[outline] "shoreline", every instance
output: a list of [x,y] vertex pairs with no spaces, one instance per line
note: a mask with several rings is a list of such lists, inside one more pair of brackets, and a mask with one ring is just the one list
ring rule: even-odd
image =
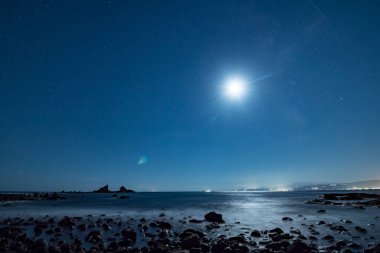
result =
[[[378,206],[369,205],[364,208],[356,208],[356,201],[377,200],[379,195],[364,195],[355,191],[354,193],[342,193],[319,195],[309,194],[286,201],[278,202],[282,197],[272,199],[266,195],[246,200],[245,196],[257,196],[248,194],[221,194],[198,193],[149,195],[141,193],[131,194],[129,199],[112,198],[112,194],[83,194],[83,196],[61,194],[68,199],[15,202],[9,207],[3,207],[0,219],[0,252],[99,252],[173,252],[180,253],[213,252],[243,252],[267,253],[274,252],[346,252],[377,252],[380,248],[379,231],[380,219]],[[230,203],[240,196],[241,209],[231,208],[224,204],[215,209],[211,204],[218,199],[223,203]],[[200,201],[204,204],[192,209],[188,208]],[[213,214],[211,218],[206,216],[211,210],[220,214]],[[274,196],[286,196],[290,193],[282,193]],[[252,205],[244,206],[248,200]],[[144,207],[143,211],[139,209],[141,203]],[[217,196],[226,196],[222,200]],[[188,201],[193,201],[186,205],[182,205]],[[283,208],[273,212],[274,208]],[[248,215],[255,215],[254,220]],[[265,203],[270,200],[270,205]],[[176,196],[178,200],[172,200]]]
[[[302,232],[296,228],[285,229],[281,226],[275,226],[271,229],[263,230],[245,226],[240,228],[238,232],[229,232],[241,223],[237,221],[232,224],[224,222],[222,214],[211,212],[206,214],[203,218],[187,216],[177,220],[163,212],[154,217],[149,218],[139,215],[126,218],[108,216],[104,214],[97,216],[90,215],[82,216],[69,216],[57,217],[47,216],[40,218],[26,217],[7,218],[0,221],[0,252],[83,252],[154,252],[190,252],[194,253],[205,252],[234,252],[238,253],[255,252],[265,253],[274,252],[300,253],[305,252],[331,252],[335,250],[347,252],[378,252],[380,248],[380,242],[370,235],[366,229],[355,223],[349,228],[349,222],[343,221],[339,224],[331,224],[321,221],[317,224],[304,222],[308,233]],[[369,238],[369,246],[358,243],[353,231]],[[302,215],[295,217],[283,217],[282,222],[290,222],[294,219],[303,219]],[[339,239],[339,235],[345,235],[352,239]]]

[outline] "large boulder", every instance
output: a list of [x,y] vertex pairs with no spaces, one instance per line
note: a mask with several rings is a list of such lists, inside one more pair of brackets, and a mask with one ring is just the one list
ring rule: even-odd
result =
[[205,215],[205,220],[211,222],[221,223],[225,223],[225,222],[222,218],[222,214],[219,214],[215,212],[210,212]]

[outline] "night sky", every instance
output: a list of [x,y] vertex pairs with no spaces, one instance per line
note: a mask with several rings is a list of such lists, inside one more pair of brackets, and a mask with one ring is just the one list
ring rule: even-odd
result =
[[[10,0],[0,2],[0,190],[93,190],[107,183],[114,189],[122,185],[132,189],[150,191],[215,189],[231,190],[243,187],[280,186],[296,182],[346,182],[380,178],[380,1],[374,1],[178,1],[22,1]],[[244,96],[238,100],[229,99],[223,92],[225,83],[233,77],[238,77],[248,84]]]

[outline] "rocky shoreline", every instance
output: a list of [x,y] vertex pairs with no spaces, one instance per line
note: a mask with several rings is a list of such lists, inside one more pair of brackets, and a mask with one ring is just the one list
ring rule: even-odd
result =
[[365,206],[376,206],[380,208],[380,194],[374,194],[364,193],[358,192],[360,193],[329,193],[319,196],[319,198],[311,200],[306,202],[306,204],[331,205],[342,206],[353,206],[360,209],[365,209]]
[[[336,221],[327,218],[331,208],[321,209],[317,208],[313,212],[314,216],[305,216],[301,214],[291,214],[278,219],[273,226],[262,229],[245,224],[240,225],[240,221],[226,218],[221,214],[213,211],[193,216],[177,216],[163,212],[158,212],[151,216],[136,214],[132,216],[108,215],[104,214],[75,216],[19,216],[15,214],[8,218],[0,219],[0,252],[31,253],[99,253],[107,252],[124,253],[162,253],[166,252],[177,253],[246,253],[250,252],[259,253],[295,253],[318,252],[324,253],[335,252],[349,253],[353,252],[380,253],[380,241],[374,229],[380,219],[379,215],[372,217],[368,221],[373,220],[373,225],[353,220],[343,219]],[[361,206],[376,211],[377,202],[380,198],[380,195],[363,193],[327,193],[305,203],[316,205],[330,205],[334,209],[348,208],[356,212],[368,212],[368,210],[359,210]],[[54,200],[63,199],[62,195],[55,193],[31,193],[29,194],[0,194],[0,199],[6,202],[20,200]]]
[[[309,234],[302,234],[299,229],[292,228],[288,232],[279,227],[268,230],[259,230],[252,228],[247,228],[241,233],[227,237],[225,233],[234,225],[225,223],[222,214],[210,212],[204,215],[203,219],[195,219],[191,217],[184,217],[178,221],[174,221],[172,217],[166,217],[166,213],[160,213],[157,218],[152,220],[142,217],[130,218],[126,220],[119,217],[108,217],[104,214],[97,217],[90,215],[83,217],[53,217],[47,216],[37,219],[32,217],[23,219],[19,217],[0,220],[0,252],[71,253],[98,253],[105,252],[162,253],[166,252],[179,253],[199,253],[203,252],[222,253],[242,253],[253,252],[258,253],[285,252],[289,253],[318,252],[342,252],[346,253],[355,252],[376,253],[380,252],[380,244],[372,237],[372,243],[366,246],[361,245],[353,240],[338,240],[331,234],[323,236],[318,231],[323,227],[337,233],[350,233],[349,229],[344,226],[351,221],[342,221],[341,225],[328,224],[322,221],[317,224],[306,224]],[[366,229],[358,225],[354,229],[371,238]],[[282,222],[292,222],[292,217],[284,217]],[[329,244],[323,247],[318,243],[322,241]],[[196,227],[189,226],[194,223]]]
[[64,199],[66,198],[62,196],[57,193],[39,193],[35,192],[37,193],[4,193],[0,194],[0,201],[4,202],[7,201],[29,201],[48,200],[57,200]]

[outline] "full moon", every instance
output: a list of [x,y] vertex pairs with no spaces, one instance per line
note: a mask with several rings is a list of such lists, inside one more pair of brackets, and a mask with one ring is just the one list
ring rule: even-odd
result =
[[247,92],[247,82],[243,79],[239,77],[234,77],[229,79],[228,79],[224,85],[223,91],[225,96],[231,100],[240,100],[244,98],[246,96]]

